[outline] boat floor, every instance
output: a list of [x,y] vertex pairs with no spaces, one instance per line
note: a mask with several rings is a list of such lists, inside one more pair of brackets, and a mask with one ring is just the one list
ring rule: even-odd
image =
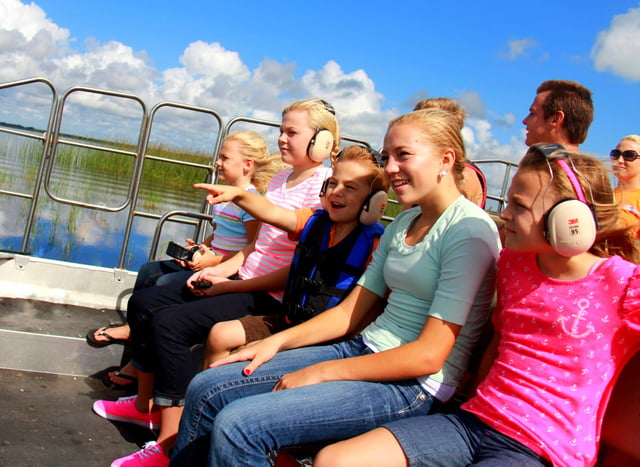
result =
[[99,399],[113,400],[124,395],[124,391],[107,388],[101,380],[106,370],[90,377],[68,376],[12,370],[0,370],[0,466],[43,466],[47,465],[82,466],[107,466],[114,460],[138,450],[143,443],[156,438],[154,433],[144,428],[124,423],[110,422],[92,413],[92,404]]

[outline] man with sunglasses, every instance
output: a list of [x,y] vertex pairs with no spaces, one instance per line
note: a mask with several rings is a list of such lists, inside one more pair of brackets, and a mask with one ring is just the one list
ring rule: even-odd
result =
[[549,80],[542,83],[537,89],[535,98],[529,109],[529,113],[522,121],[527,130],[525,144],[529,146],[545,143],[555,143],[560,144],[570,152],[577,152],[579,144],[585,141],[594,113],[593,103],[590,90],[577,82],[562,80]]
[[614,191],[615,196],[621,207],[620,224],[626,226],[640,223],[640,160],[638,160],[640,153],[640,136],[636,135],[627,135],[621,139],[616,148],[611,151],[610,155],[614,173],[618,180],[618,185]]

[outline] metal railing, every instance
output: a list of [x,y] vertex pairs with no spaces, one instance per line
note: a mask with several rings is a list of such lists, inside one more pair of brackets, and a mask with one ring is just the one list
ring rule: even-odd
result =
[[[131,94],[84,87],[73,87],[64,92],[60,98],[54,83],[45,78],[39,77],[0,84],[0,89],[23,90],[25,86],[44,85],[51,93],[48,121],[45,129],[22,128],[18,125],[0,123],[0,132],[39,141],[42,146],[37,172],[29,191],[0,190],[0,194],[30,200],[29,213],[25,220],[20,250],[14,253],[27,254],[38,212],[38,204],[42,197],[42,187],[47,197],[56,202],[87,209],[111,212],[127,211],[126,224],[120,250],[117,269],[125,269],[126,257],[135,218],[154,219],[158,221],[149,251],[149,260],[155,259],[162,228],[169,222],[192,225],[194,229],[193,238],[198,242],[203,238],[205,222],[211,219],[211,208],[203,197],[200,212],[172,211],[165,214],[158,214],[138,207],[142,176],[147,162],[153,160],[207,170],[206,182],[216,181],[215,165],[224,137],[230,133],[232,127],[243,122],[262,126],[279,128],[279,122],[243,117],[232,118],[226,124],[215,110],[196,106],[170,102],[157,103],[149,112],[142,98]],[[134,160],[123,202],[109,206],[58,196],[52,188],[53,170],[61,146],[99,151]],[[62,131],[62,125],[68,112],[69,102],[72,97],[84,101],[106,97],[129,103],[139,108],[140,117],[137,121],[137,139],[131,150],[110,146],[108,141],[97,138],[82,138]],[[150,136],[159,110],[167,107],[192,112],[212,118],[217,136],[210,150],[207,163],[199,163],[156,156],[148,153]],[[340,141],[371,147],[367,141],[355,137],[343,136]]]

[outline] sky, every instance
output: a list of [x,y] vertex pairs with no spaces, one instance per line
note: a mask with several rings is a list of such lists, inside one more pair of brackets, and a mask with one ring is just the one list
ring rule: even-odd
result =
[[226,120],[239,115],[278,121],[283,108],[298,98],[319,97],[329,101],[336,109],[343,134],[367,140],[375,147],[380,147],[389,120],[408,111],[422,98],[442,96],[456,98],[469,113],[463,134],[470,159],[497,158],[518,161],[525,152],[523,122],[539,84],[548,79],[567,79],[580,82],[593,92],[596,116],[581,150],[604,158],[624,134],[640,134],[637,109],[640,103],[640,2],[623,0],[542,0],[534,2],[460,0],[456,2],[407,1],[387,3],[327,0],[323,2],[259,1],[228,2],[195,0],[181,2],[113,0],[106,2],[40,0],[28,3],[17,0],[0,0],[0,83],[40,76],[50,79],[60,92],[77,85],[139,95],[149,107],[166,100],[213,109]]

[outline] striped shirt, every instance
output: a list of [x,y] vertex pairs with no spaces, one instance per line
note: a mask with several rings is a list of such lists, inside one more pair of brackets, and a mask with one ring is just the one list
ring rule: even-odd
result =
[[[245,279],[263,275],[284,267],[290,264],[297,242],[290,240],[286,232],[263,222],[258,234],[255,245],[255,249],[247,258],[244,264],[238,272],[240,278]],[[265,196],[273,203],[279,206],[290,209],[299,209],[303,207],[321,208],[319,194],[323,181],[331,174],[331,169],[321,166],[315,171],[313,175],[290,189],[286,187],[287,179],[292,172],[291,168],[281,171],[272,178]],[[284,290],[270,292],[272,296],[281,301]]]
[[[232,202],[224,202],[213,206],[213,220],[215,227],[213,238],[210,246],[212,251],[218,255],[229,255],[237,252],[243,249],[249,242],[245,226],[245,223],[255,218]],[[253,193],[258,193],[252,184],[246,190]]]

